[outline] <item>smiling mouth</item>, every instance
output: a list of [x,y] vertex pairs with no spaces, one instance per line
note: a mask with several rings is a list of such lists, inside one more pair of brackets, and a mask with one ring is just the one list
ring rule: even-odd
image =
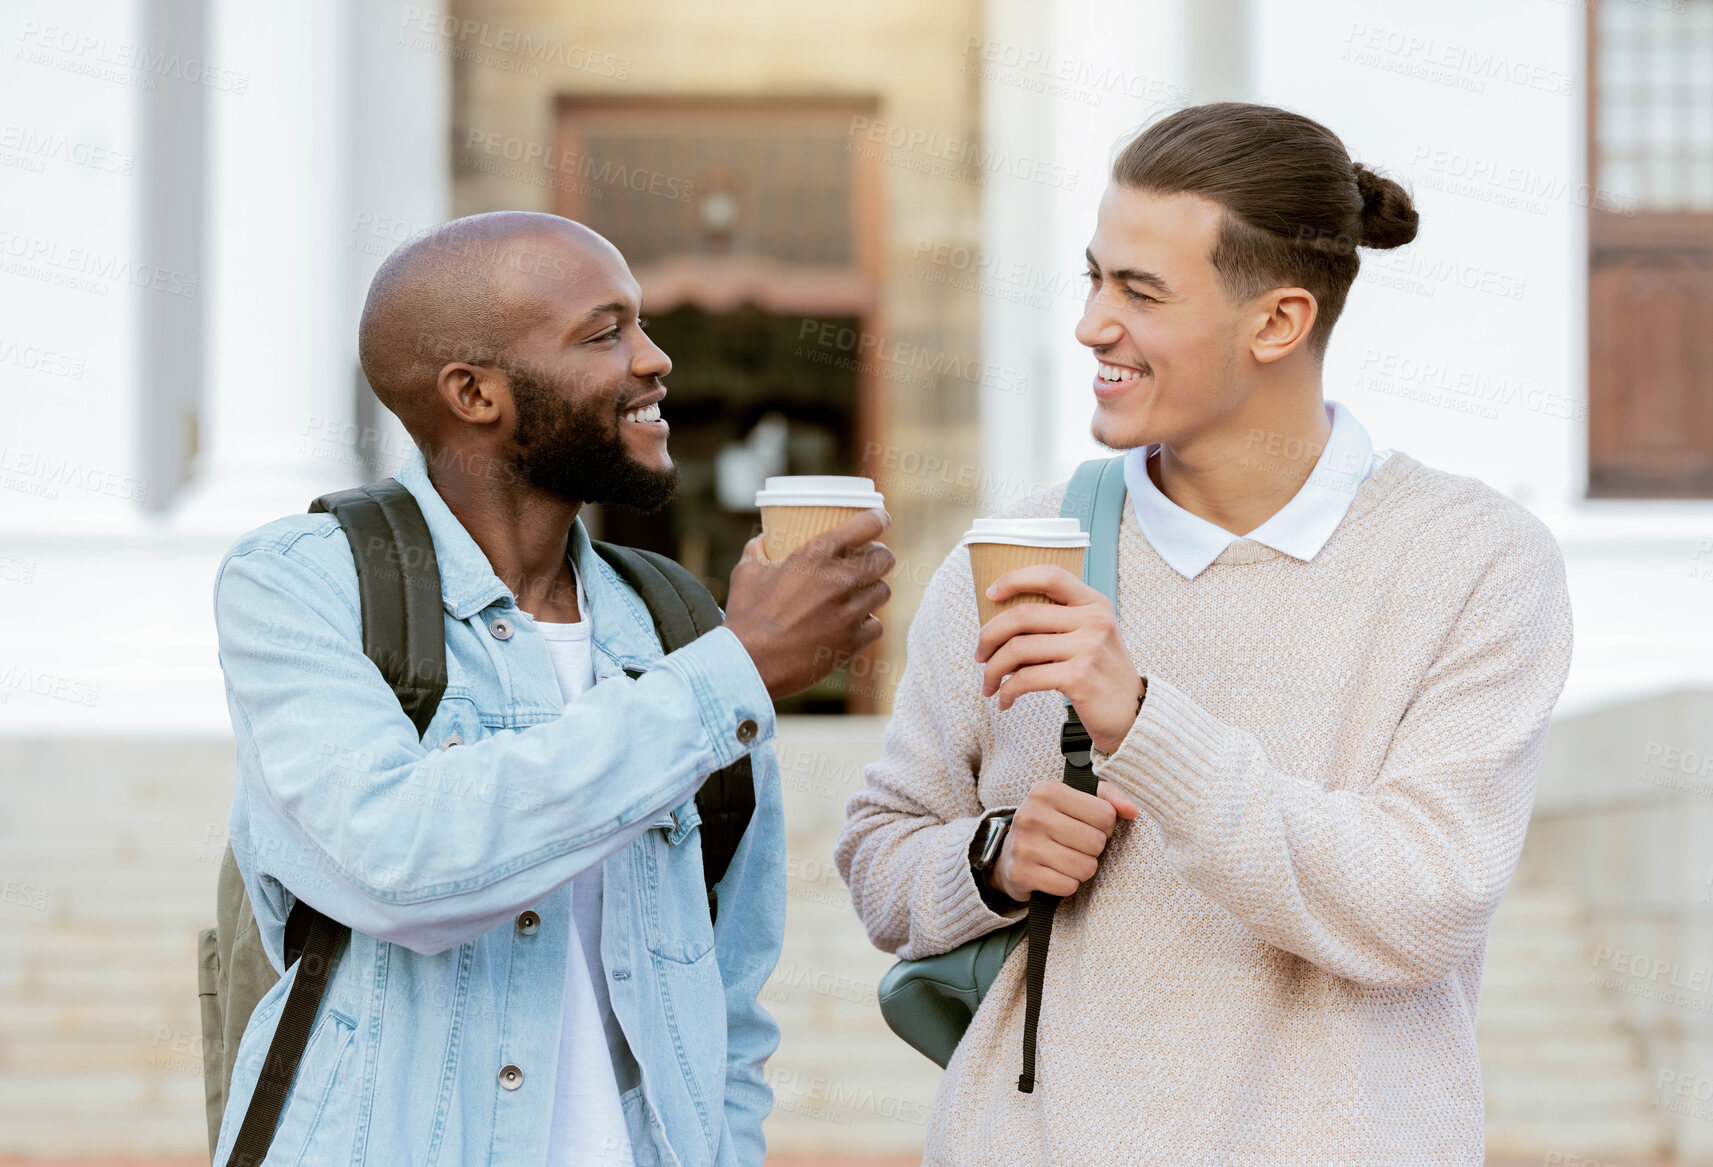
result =
[[1131,368],[1100,363],[1098,367],[1098,376],[1101,381],[1116,384],[1138,379],[1144,375],[1141,371]]
[[646,406],[636,408],[621,414],[621,420],[638,424],[649,424],[661,422],[661,411],[659,403],[655,402]]

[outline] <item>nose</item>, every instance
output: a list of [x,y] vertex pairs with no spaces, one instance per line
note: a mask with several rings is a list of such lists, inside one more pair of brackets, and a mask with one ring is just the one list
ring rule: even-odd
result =
[[1102,288],[1098,291],[1091,289],[1085,304],[1085,310],[1075,329],[1075,337],[1080,343],[1092,349],[1109,347],[1122,339],[1124,332],[1122,324],[1118,321]]
[[637,347],[632,369],[633,375],[644,380],[668,375],[672,368],[672,362],[665,352],[644,332],[639,331],[643,342]]

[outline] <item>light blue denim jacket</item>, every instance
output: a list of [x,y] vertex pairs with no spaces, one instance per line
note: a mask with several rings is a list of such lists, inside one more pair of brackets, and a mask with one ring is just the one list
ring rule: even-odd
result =
[[[592,619],[596,686],[564,705],[543,638],[430,483],[419,454],[398,474],[427,517],[442,579],[449,687],[422,739],[362,647],[358,589],[349,543],[331,515],[290,516],[241,537],[222,562],[214,593],[219,645],[238,753],[229,835],[271,961],[282,964],[284,922],[297,895],[354,931],[337,961],[266,1163],[300,1164],[532,1165],[546,1162],[567,954],[570,879],[604,861],[601,955],[612,1003],[642,1077],[621,1099],[637,1163],[760,1167],[772,1094],[762,1072],[779,1032],[756,998],[780,955],[785,908],[785,842],[772,704],[739,640],[723,627],[664,657],[645,606],[596,555],[579,520],[569,546]],[[757,799],[753,820],[718,890],[718,927],[710,925],[694,794],[704,776],[750,753]],[[225,1163],[297,965],[259,1003],[241,1042],[215,1163]]]

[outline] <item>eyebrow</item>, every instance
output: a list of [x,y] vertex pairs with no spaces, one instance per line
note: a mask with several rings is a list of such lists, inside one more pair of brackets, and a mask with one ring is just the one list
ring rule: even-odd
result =
[[582,331],[603,316],[612,315],[623,317],[631,310],[631,305],[621,300],[614,300],[599,305],[592,309],[576,322],[569,331],[573,333]]
[[[1105,273],[1107,277],[1118,281],[1142,285],[1153,289],[1165,296],[1170,296],[1175,294],[1165,280],[1156,274],[1145,270],[1127,268]],[[1101,266],[1092,254],[1092,249],[1085,249],[1085,254],[1088,264],[1098,272],[1102,271]]]

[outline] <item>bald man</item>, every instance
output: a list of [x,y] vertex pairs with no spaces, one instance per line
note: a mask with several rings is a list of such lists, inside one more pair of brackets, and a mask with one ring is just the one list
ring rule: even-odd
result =
[[[501,213],[456,220],[400,247],[376,274],[360,324],[360,357],[371,386],[420,447],[398,474],[427,519],[441,576],[449,686],[421,736],[364,652],[357,578],[348,541],[330,515],[291,515],[243,536],[222,561],[215,596],[220,652],[239,757],[229,836],[271,962],[282,968],[284,923],[298,897],[353,931],[336,963],[278,1124],[267,1162],[402,1164],[761,1165],[771,1092],[762,1072],[779,1034],[756,996],[777,961],[783,934],[785,843],[771,699],[805,688],[880,634],[873,611],[888,599],[884,512],[868,511],[781,565],[764,563],[757,540],[732,575],[724,625],[664,656],[643,603],[594,552],[578,513],[585,502],[657,509],[676,482],[661,405],[671,361],[645,334],[638,285],[613,245],[578,223],[543,214]],[[752,761],[757,806],[709,911],[694,796],[705,777],[747,755]],[[214,1162],[226,1163],[297,964],[257,1006],[240,1047]]]

